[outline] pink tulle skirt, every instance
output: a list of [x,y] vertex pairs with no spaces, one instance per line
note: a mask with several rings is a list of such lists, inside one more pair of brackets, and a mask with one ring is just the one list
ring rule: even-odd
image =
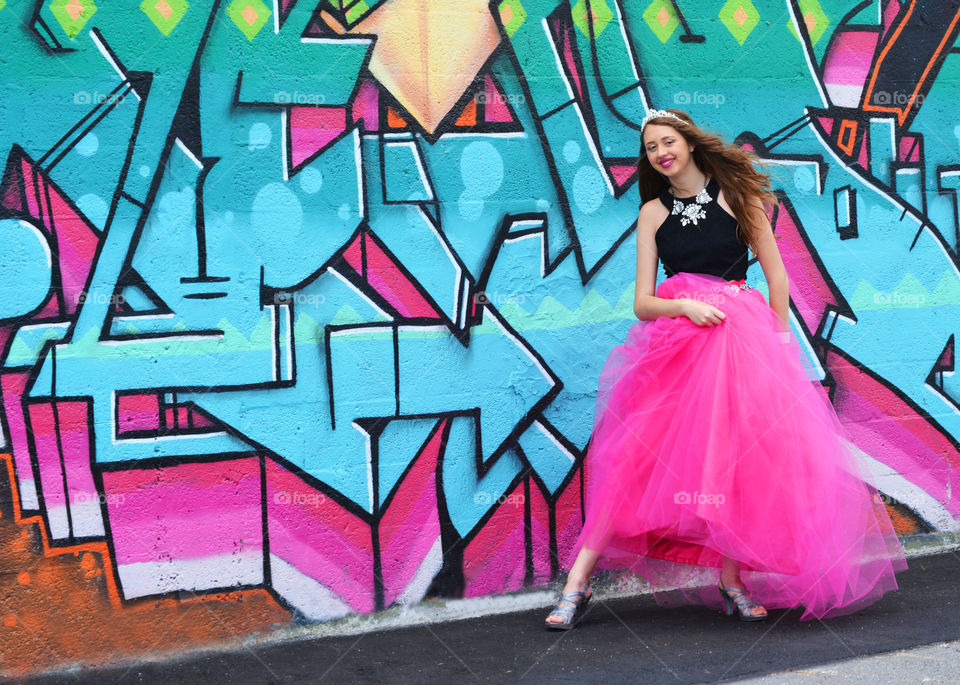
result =
[[769,608],[803,607],[802,620],[855,612],[898,586],[894,574],[907,568],[903,550],[865,464],[861,463],[821,384],[808,376],[809,363],[794,336],[778,336],[779,319],[760,292],[708,274],[680,272],[658,285],[657,297],[697,299],[714,305],[727,315],[719,325],[699,327],[684,316],[636,322],[630,329],[625,344],[612,349],[600,377],[593,432],[586,457],[586,518],[577,545],[601,553],[597,569],[627,569],[647,578],[660,605],[699,603],[719,609],[721,601],[717,583],[723,556],[739,561],[743,583],[753,598]]

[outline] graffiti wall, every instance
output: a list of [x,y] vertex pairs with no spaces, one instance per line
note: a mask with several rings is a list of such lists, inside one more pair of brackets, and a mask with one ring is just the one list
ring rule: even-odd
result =
[[[780,203],[771,216],[791,282],[791,325],[853,439],[871,465],[901,533],[958,530],[960,510],[951,485],[960,468],[960,385],[954,377],[954,349],[960,311],[959,131],[954,99],[960,84],[960,1],[738,0],[703,2],[651,0],[190,0],[0,0],[0,162],[0,381],[5,469],[0,469],[0,631],[3,668],[28,672],[176,649],[440,597],[479,597],[553,581],[580,528],[596,384],[603,362],[634,321],[637,125],[650,108],[676,107],[766,159]],[[766,293],[762,271],[753,265],[747,280]]]

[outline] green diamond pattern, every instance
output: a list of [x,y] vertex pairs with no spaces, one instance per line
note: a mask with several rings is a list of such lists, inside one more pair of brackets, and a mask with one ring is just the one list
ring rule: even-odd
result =
[[[800,0],[799,4],[801,16],[801,20],[807,23],[812,45],[816,45],[829,25],[830,21],[817,0]],[[801,40],[792,20],[787,23],[788,30],[799,40]]]
[[[593,14],[593,20],[594,38],[599,37],[614,16],[604,0],[590,0],[589,5],[589,9]],[[589,38],[590,34],[589,21],[587,13],[588,7],[586,0],[578,0],[571,10],[573,22],[583,35]]]
[[4,0],[0,0],[0,10],[2,10],[6,5],[6,1]]
[[500,17],[507,35],[511,38],[524,22],[527,16],[520,0],[504,0],[498,7]]
[[97,10],[94,0],[54,0],[49,6],[51,12],[70,39],[74,39]]
[[260,0],[234,0],[227,8],[226,13],[248,39],[252,41],[272,15],[272,11]]
[[717,15],[739,44],[743,45],[749,35],[759,22],[760,16],[758,11],[750,0],[728,0]]
[[184,0],[143,0],[139,7],[154,24],[161,33],[168,36],[187,11],[189,4]]
[[666,0],[655,0],[647,7],[642,16],[657,37],[662,43],[666,43],[673,33],[676,28],[679,24],[679,20],[671,3]]

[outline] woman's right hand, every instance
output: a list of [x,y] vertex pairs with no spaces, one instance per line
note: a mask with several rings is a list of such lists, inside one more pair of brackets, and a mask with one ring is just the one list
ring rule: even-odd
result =
[[699,326],[713,326],[721,323],[725,317],[725,313],[710,304],[690,299],[684,301],[683,313],[690,321]]

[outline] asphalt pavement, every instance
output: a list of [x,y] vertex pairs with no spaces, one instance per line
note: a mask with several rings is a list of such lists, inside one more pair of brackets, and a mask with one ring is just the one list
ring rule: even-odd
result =
[[767,622],[747,623],[702,607],[660,608],[650,596],[594,600],[580,626],[566,633],[544,630],[545,609],[341,636],[248,646],[226,652],[188,656],[176,661],[135,663],[110,668],[69,672],[32,679],[29,683],[193,683],[239,685],[249,683],[442,683],[499,682],[550,683],[699,683],[745,680],[752,683],[847,682],[892,683],[960,681],[960,552],[908,559],[909,569],[898,576],[901,588],[856,614],[823,621],[799,621],[800,610],[771,610]]

